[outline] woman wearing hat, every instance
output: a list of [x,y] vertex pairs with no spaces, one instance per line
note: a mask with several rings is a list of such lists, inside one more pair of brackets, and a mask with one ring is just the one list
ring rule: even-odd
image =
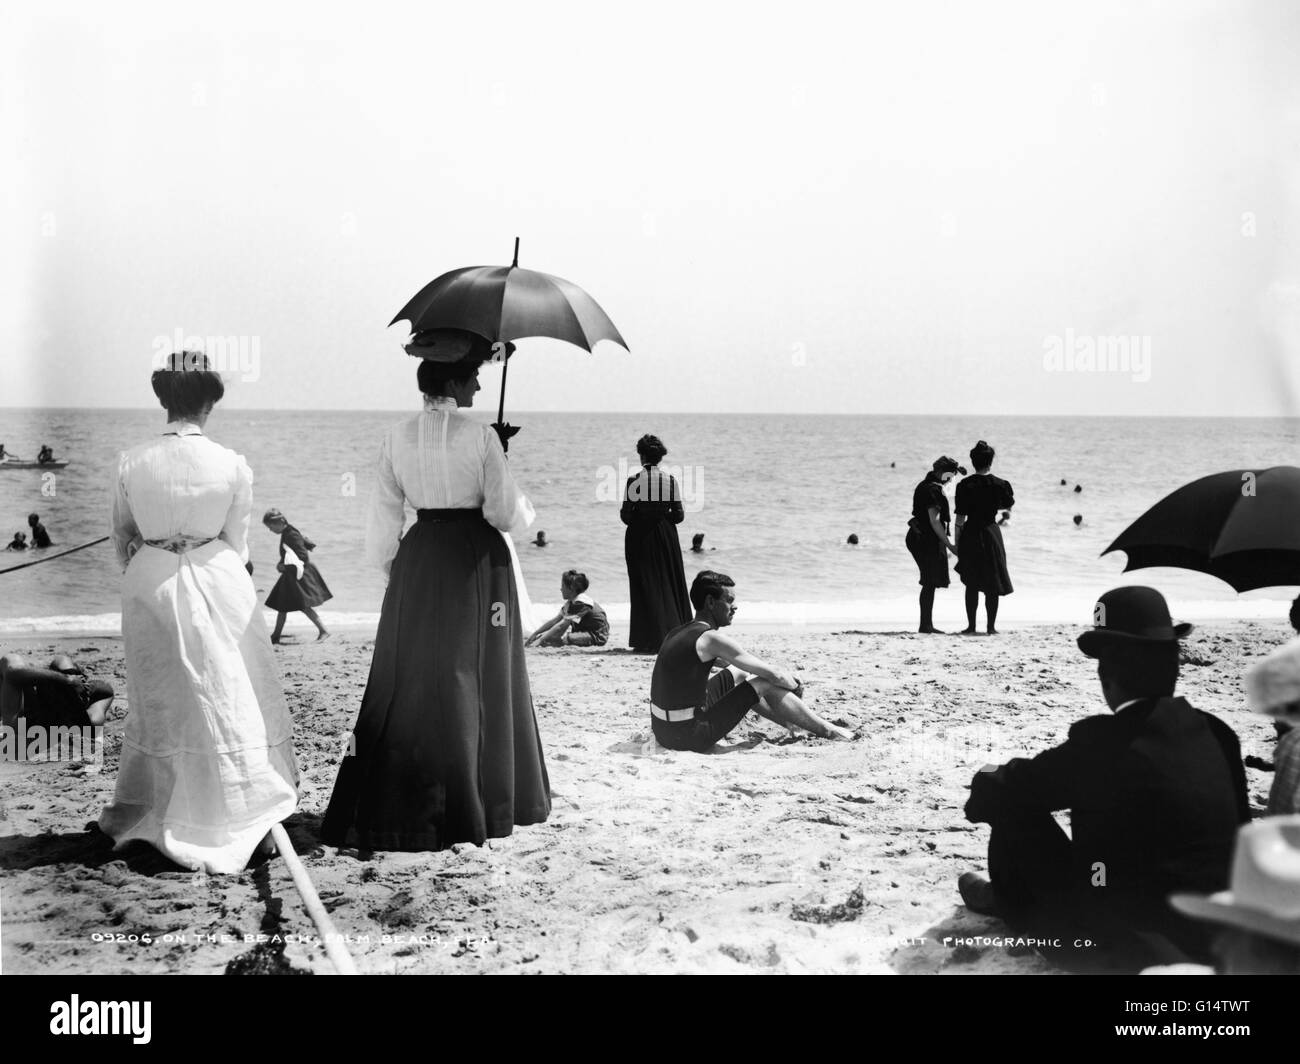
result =
[[948,554],[957,552],[948,535],[950,520],[949,502],[942,488],[959,472],[965,474],[966,470],[951,458],[943,455],[933,463],[932,469],[914,489],[912,511],[905,542],[919,569],[921,590],[919,595],[920,613],[919,633],[942,634],[933,624],[933,606],[936,588],[949,587]]
[[179,865],[212,873],[240,872],[259,847],[269,849],[268,830],[296,809],[298,779],[289,714],[253,583],[246,569],[253,475],[243,457],[207,438],[203,427],[225,387],[202,354],[182,351],[152,374],[152,388],[169,415],[165,433],[120,455],[114,488],[112,538],[123,569],[122,616],[129,708],[113,802],[100,815],[99,827],[121,847],[134,839],[148,842]]
[[1015,501],[1011,484],[991,473],[995,450],[981,439],[969,453],[975,473],[959,482],[955,495],[956,522],[954,536],[958,561],[955,567],[965,587],[965,606],[968,623],[962,634],[975,634],[979,594],[984,593],[987,618],[987,634],[996,634],[996,621],[1000,597],[1012,593],[1013,587],[1009,576],[1002,533],[997,521],[998,513],[1011,509]]
[[310,553],[317,545],[309,540],[295,527],[288,523],[281,512],[273,508],[264,514],[263,523],[270,531],[280,536],[278,570],[281,575],[265,600],[266,607],[277,611],[277,618],[271,637],[272,644],[279,644],[288,612],[303,612],[317,628],[319,641],[327,638],[329,634],[315,611],[315,607],[329,600],[332,596],[316,566],[309,561]]
[[[406,350],[421,357],[417,378],[424,404],[423,412],[394,426],[382,440],[366,535],[367,555],[388,577],[367,686],[353,734],[354,744],[342,762],[322,827],[321,840],[336,846],[355,845],[364,850],[420,851],[511,835],[514,826],[545,822],[550,812],[549,784],[526,671],[520,612],[521,586],[506,533],[530,525],[535,513],[510,473],[500,439],[492,427],[462,415],[479,389],[478,367],[492,355],[489,342],[467,333],[444,330],[416,337]],[[404,505],[416,508],[418,520],[403,535]]]

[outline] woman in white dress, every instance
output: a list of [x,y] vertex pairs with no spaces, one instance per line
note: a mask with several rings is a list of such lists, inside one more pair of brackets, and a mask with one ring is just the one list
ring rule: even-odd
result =
[[[492,352],[481,338],[441,331],[431,344],[414,343],[407,350],[422,355],[417,379],[424,396],[424,412],[393,427],[384,437],[366,537],[369,558],[388,578],[368,682],[354,731],[355,744],[342,763],[321,829],[322,842],[368,850],[420,851],[510,835],[515,826],[543,823],[550,813],[550,791],[525,663],[521,613],[522,585],[506,532],[528,526],[535,514],[516,485],[494,428],[460,414],[479,389],[477,368]],[[417,508],[417,521],[403,534],[405,503]],[[444,346],[455,361],[437,361]]]
[[247,563],[247,536],[252,506],[252,474],[243,457],[205,437],[202,426],[225,389],[203,355],[184,351],[152,375],[153,390],[169,414],[164,434],[121,454],[113,501],[112,538],[123,569],[122,616],[129,707],[114,798],[98,822],[120,848],[134,839],[148,842],[179,865],[216,874],[241,871],[273,827],[296,809],[298,777],[290,717]]

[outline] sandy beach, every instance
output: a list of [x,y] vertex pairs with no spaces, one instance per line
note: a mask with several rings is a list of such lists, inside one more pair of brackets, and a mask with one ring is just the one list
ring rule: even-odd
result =
[[[711,756],[668,752],[651,745],[645,699],[653,659],[616,650],[529,650],[528,662],[555,800],[551,820],[480,848],[464,845],[434,854],[380,854],[368,861],[318,844],[318,825],[366,678],[373,640],[361,632],[282,646],[279,658],[293,715],[302,779],[301,805],[287,829],[361,971],[369,973],[641,972],[1026,973],[1052,970],[1037,956],[997,940],[1007,929],[961,907],[954,881],[967,868],[983,868],[987,829],[966,823],[962,810],[970,777],[982,764],[1034,752],[1061,739],[1072,720],[1103,710],[1092,665],[1074,646],[1075,627],[1043,625],[988,638],[924,637],[908,632],[733,631],[766,659],[788,663],[804,678],[814,705],[860,732],[853,744],[790,738],[779,727],[752,716]],[[304,971],[332,970],[281,860],[239,875],[211,878],[176,869],[149,849],[112,854],[104,837],[87,830],[112,792],[126,709],[124,664],[120,639],[19,637],[13,647],[35,659],[65,651],[123,691],[106,729],[102,767],[53,763],[0,765],[0,909],[4,973],[220,973],[264,934],[284,935],[286,961]],[[1243,709],[1240,678],[1247,661],[1287,639],[1284,626],[1241,622],[1202,627],[1187,641],[1180,692],[1236,729],[1245,754],[1271,759],[1273,727]],[[1251,804],[1262,809],[1271,776],[1248,767]]]

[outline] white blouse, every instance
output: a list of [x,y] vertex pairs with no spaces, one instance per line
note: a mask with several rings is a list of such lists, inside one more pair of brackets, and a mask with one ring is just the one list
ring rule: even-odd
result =
[[208,439],[196,424],[175,421],[167,434],[121,453],[113,496],[111,537],[123,571],[145,540],[159,540],[180,535],[201,539],[221,537],[246,563],[249,555],[247,541],[252,505],[253,474],[243,456]]
[[535,518],[535,511],[514,480],[495,429],[459,413],[454,398],[426,398],[423,412],[392,427],[380,447],[377,481],[371,497],[366,534],[366,559],[388,574],[405,524],[405,502],[418,509],[482,508],[486,520],[503,533],[528,527]]

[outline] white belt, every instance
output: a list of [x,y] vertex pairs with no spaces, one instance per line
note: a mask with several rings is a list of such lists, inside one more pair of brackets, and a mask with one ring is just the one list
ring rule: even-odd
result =
[[692,708],[677,710],[665,710],[651,703],[652,716],[668,722],[676,722],[689,721],[695,718],[696,710]]

